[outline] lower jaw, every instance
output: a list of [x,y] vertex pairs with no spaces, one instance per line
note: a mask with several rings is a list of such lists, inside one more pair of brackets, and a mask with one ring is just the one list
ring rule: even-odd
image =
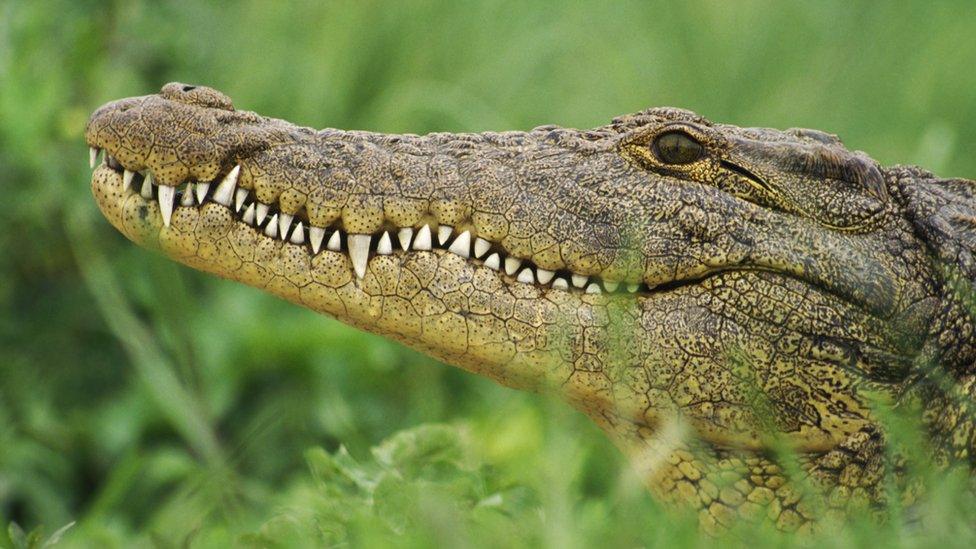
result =
[[215,203],[175,208],[169,226],[164,226],[157,203],[125,187],[120,173],[101,165],[92,175],[92,191],[104,216],[129,239],[142,246],[157,250],[188,266],[261,289],[364,330],[393,338],[425,353],[510,386],[532,389],[562,385],[573,367],[565,363],[565,353],[574,338],[581,338],[583,327],[580,319],[605,317],[608,300],[637,303],[634,295],[592,295],[512,282],[508,275],[443,250],[398,252],[370,257],[364,277],[357,278],[347,253],[323,250],[313,256],[306,247],[266,236],[260,230],[236,219],[228,208]]

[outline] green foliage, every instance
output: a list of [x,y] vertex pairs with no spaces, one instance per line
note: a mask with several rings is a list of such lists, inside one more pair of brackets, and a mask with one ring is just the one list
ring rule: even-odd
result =
[[476,530],[481,538],[501,534],[531,536],[533,532],[514,532],[510,517],[533,513],[535,502],[527,501],[524,488],[507,489],[496,487],[497,479],[481,465],[472,462],[460,438],[462,431],[446,425],[426,425],[412,430],[400,432],[373,449],[369,461],[358,461],[342,447],[332,455],[318,447],[305,453],[316,483],[298,485],[284,496],[289,506],[265,523],[259,533],[244,537],[245,541],[260,546],[274,545],[282,540],[313,542],[324,545],[351,542],[355,545],[391,544],[405,539],[425,544],[468,538]]
[[[670,516],[648,497],[621,457],[586,419],[547,398],[516,393],[252,290],[190,271],[131,245],[101,219],[90,197],[83,127],[90,110],[109,99],[152,92],[172,79],[212,85],[228,93],[240,107],[314,126],[414,132],[528,128],[545,122],[585,128],[651,105],[683,105],[717,120],[745,125],[804,126],[833,131],[885,163],[918,163],[945,175],[976,175],[976,31],[971,3],[731,2],[603,3],[442,1],[297,3],[56,0],[0,0],[0,368],[0,546],[40,547],[58,538],[67,546],[385,545],[554,546],[703,546],[693,518]],[[931,494],[925,526],[857,519],[818,540],[824,545],[973,545],[972,502],[964,476],[918,471]],[[793,540],[770,533],[736,532],[738,545],[780,546]],[[76,522],[48,538],[40,532]]]

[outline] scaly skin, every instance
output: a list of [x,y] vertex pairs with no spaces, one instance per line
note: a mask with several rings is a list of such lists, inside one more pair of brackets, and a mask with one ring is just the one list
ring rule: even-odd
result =
[[[836,137],[811,130],[772,130],[719,125],[680,109],[649,109],[588,131],[543,127],[527,132],[469,134],[391,135],[333,130],[316,131],[234,109],[229,98],[210,88],[168,84],[159,94],[110,102],[91,115],[86,141],[108,155],[92,174],[93,193],[106,218],[130,239],[194,268],[246,283],[512,387],[556,392],[599,424],[636,465],[657,497],[695,508],[706,527],[729,526],[740,517],[765,517],[783,528],[796,528],[852,501],[879,503],[885,471],[884,436],[867,395],[883,395],[896,402],[926,401],[921,418],[930,429],[940,462],[971,459],[974,439],[970,416],[976,348],[967,296],[976,275],[973,182],[939,179],[917,168],[883,168],[862,153],[847,151]],[[178,187],[187,182],[212,182],[203,203],[177,206],[166,226],[157,199],[161,187]],[[434,248],[402,250],[395,235],[404,227],[418,235],[425,224],[434,229]],[[242,207],[217,203],[218,183],[236,167]],[[351,235],[370,235],[370,259],[361,278],[350,259]],[[256,222],[252,203],[295,218],[279,224],[288,234]],[[446,250],[464,230],[491,249],[475,258],[469,242]],[[141,197],[142,174],[125,186],[123,170],[152,173],[151,199]],[[791,477],[774,456],[783,448],[796,453],[800,465]],[[510,274],[491,268],[493,253],[524,262]],[[452,227],[451,241],[437,245],[437,227]],[[334,230],[340,230],[341,250],[325,249]],[[678,150],[660,135],[681,131]],[[583,289],[574,287],[571,276],[589,277]],[[383,231],[390,231],[392,250],[384,249]],[[325,237],[313,246],[311,226]]]

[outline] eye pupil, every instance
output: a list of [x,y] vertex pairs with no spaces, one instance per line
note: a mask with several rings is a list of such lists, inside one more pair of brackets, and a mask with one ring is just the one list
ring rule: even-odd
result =
[[669,164],[688,164],[701,159],[704,155],[704,148],[701,143],[683,131],[669,131],[658,136],[653,142],[652,149],[656,156],[663,162]]

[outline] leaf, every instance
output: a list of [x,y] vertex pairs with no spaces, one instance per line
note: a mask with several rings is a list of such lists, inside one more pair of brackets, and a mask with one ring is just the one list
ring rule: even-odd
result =
[[11,522],[8,526],[8,535],[14,548],[19,549],[25,549],[29,547],[28,542],[28,537],[21,527],[15,522]]
[[57,530],[43,543],[42,548],[47,548],[52,547],[59,543],[64,535],[70,529],[77,523],[72,521]]
[[459,430],[451,425],[423,425],[416,428],[399,432],[384,441],[371,451],[378,464],[397,470],[406,477],[413,478],[425,471],[435,471],[443,465],[452,470],[466,468],[463,446]]

